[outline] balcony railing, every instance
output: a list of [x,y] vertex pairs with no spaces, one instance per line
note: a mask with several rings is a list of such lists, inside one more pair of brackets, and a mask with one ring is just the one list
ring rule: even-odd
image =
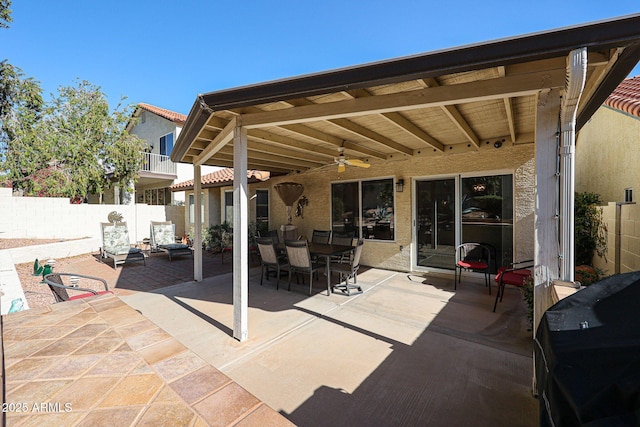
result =
[[146,153],[145,151],[143,162],[141,167],[141,171],[147,172],[164,174],[175,175],[177,174],[177,167],[175,163],[170,160],[169,156],[152,153]]

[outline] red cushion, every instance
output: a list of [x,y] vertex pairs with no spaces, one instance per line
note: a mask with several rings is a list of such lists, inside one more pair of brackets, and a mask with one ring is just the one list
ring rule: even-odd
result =
[[[69,300],[73,300],[85,298],[95,296],[97,296],[92,293],[83,293],[85,294],[80,294],[72,296],[69,297]],[[97,293],[99,294],[97,295],[112,294],[114,293],[111,291],[101,291]]]
[[462,260],[457,263],[459,267],[468,269],[479,270],[484,270],[488,269],[488,264],[484,262],[470,261]]
[[512,271],[504,272],[505,268],[500,268],[498,273],[495,277],[495,281],[499,283],[502,277],[502,283],[515,286],[523,286],[524,283],[524,279],[531,276],[531,271],[524,269]]

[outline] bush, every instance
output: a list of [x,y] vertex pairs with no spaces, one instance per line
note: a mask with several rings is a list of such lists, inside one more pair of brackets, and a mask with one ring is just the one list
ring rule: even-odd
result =
[[600,280],[604,275],[603,271],[594,267],[585,265],[580,265],[575,268],[575,281],[579,282],[583,286],[588,286]]
[[596,253],[600,256],[605,256],[607,249],[607,229],[602,217],[602,211],[599,206],[602,204],[599,194],[584,192],[575,194],[575,266],[587,265],[589,266],[593,265],[593,258]]
[[221,224],[211,225],[203,229],[202,242],[204,248],[216,252],[221,252],[223,248],[227,247],[232,245],[233,235],[233,230],[231,225],[226,221]]
[[532,277],[528,277],[524,279],[522,289],[524,299],[527,305],[527,316],[529,323],[529,329],[527,330],[532,330],[533,326],[534,300],[534,281]]

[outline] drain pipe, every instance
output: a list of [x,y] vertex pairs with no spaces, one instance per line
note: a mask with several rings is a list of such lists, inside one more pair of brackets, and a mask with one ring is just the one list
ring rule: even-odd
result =
[[587,49],[584,47],[570,52],[567,58],[565,93],[561,102],[560,115],[560,145],[559,149],[560,165],[560,255],[560,279],[569,282],[574,282],[574,265],[575,261],[574,236],[575,172],[575,133],[578,104],[585,85],[587,65]]

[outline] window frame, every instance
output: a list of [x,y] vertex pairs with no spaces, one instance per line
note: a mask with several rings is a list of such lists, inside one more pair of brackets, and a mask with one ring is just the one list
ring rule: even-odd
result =
[[[172,152],[175,142],[175,137],[174,132],[170,132],[166,134],[159,137],[159,147],[158,145],[159,153],[160,155],[169,156],[170,156],[171,152]],[[166,140],[169,135],[171,136],[171,146],[167,154]]]
[[[333,184],[342,184],[357,183],[358,205],[359,214],[357,219],[353,219],[354,223],[357,222],[357,231],[356,238],[361,238],[371,242],[394,243],[397,241],[397,207],[396,184],[397,180],[395,176],[391,175],[392,176],[370,177],[372,178],[332,181],[329,184],[330,203],[329,206],[329,229],[333,231]],[[392,239],[384,239],[368,238],[364,236],[363,229],[364,218],[363,205],[363,183],[378,181],[384,181],[391,180],[391,193],[393,197],[392,207],[393,209],[392,214],[393,220],[389,223],[393,228],[393,235]]]

